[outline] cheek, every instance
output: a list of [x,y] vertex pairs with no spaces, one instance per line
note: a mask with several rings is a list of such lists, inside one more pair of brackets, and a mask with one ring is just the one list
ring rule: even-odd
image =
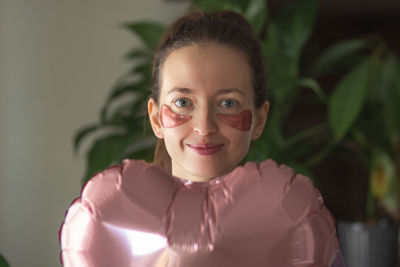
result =
[[161,106],[160,119],[161,123],[164,128],[173,128],[178,126],[186,122],[192,118],[192,116],[186,115],[180,115],[173,112],[170,107],[164,104]]
[[228,153],[226,157],[231,159],[235,159],[235,161],[239,161],[242,160],[249,150],[251,142],[251,131],[234,131],[229,127],[225,127],[225,129],[224,136],[229,139],[229,142]]
[[164,142],[167,149],[169,155],[174,154],[174,150],[175,152],[178,148],[179,149],[182,138],[183,138],[182,133],[181,133],[175,129],[170,129],[166,131],[164,131]]
[[220,120],[231,127],[241,131],[248,131],[251,129],[252,121],[252,111],[250,110],[245,110],[236,114],[224,114],[218,113],[217,115]]

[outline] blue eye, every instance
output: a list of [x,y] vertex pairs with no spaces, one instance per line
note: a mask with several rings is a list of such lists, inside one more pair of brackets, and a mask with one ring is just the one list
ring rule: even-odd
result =
[[219,104],[222,106],[226,108],[232,108],[236,106],[237,104],[237,102],[235,100],[231,99],[225,99]]
[[174,101],[174,104],[179,107],[187,107],[187,106],[191,105],[191,100],[187,98],[178,98],[178,99]]

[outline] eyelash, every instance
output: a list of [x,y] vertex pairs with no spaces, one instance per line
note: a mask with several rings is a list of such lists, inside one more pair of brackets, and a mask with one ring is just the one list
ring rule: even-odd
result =
[[[173,102],[175,105],[176,106],[180,108],[185,108],[192,104],[192,101],[188,98],[180,97],[182,98],[178,98],[173,101]],[[190,102],[189,103],[189,105],[181,106],[183,105],[178,105],[177,102],[183,100]]]
[[[219,106],[222,106],[224,108],[231,109],[237,107],[238,103],[238,101],[234,99],[230,98],[225,98],[227,99],[223,99],[219,104]],[[225,101],[230,101],[232,102],[232,106],[231,107],[227,107],[222,105]]]
[[[219,102],[218,106],[223,108],[226,109],[231,109],[235,108],[239,105],[239,101],[236,100],[232,98],[227,98],[223,99]],[[175,99],[172,101],[174,105],[178,107],[179,108],[187,108],[193,105],[193,101],[190,99],[185,97],[181,97],[176,99]],[[227,107],[224,104],[223,106],[224,101],[226,104],[226,101],[231,101],[233,106]],[[187,101],[186,105],[181,103],[182,104],[177,104],[181,101]]]

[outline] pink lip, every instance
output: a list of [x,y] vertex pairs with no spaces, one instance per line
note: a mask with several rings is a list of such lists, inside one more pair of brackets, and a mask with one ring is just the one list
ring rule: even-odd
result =
[[224,145],[225,144],[221,144],[203,143],[199,143],[195,144],[187,144],[193,151],[200,155],[211,155],[218,152]]

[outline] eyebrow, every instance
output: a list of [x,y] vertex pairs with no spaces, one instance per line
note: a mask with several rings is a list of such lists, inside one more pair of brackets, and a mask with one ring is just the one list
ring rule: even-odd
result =
[[[232,93],[238,93],[244,96],[245,94],[243,91],[237,88],[226,88],[218,90],[217,95]],[[193,89],[185,88],[180,88],[174,87],[166,94],[168,95],[173,93],[177,93],[190,94],[194,94]]]
[[188,88],[179,88],[175,87],[171,89],[167,94],[168,95],[174,93],[178,92],[177,93],[189,94],[193,94],[193,90],[192,90]]
[[222,94],[234,93],[238,93],[244,96],[246,94],[243,91],[237,88],[226,88],[224,89],[220,89],[217,94],[217,95]]

